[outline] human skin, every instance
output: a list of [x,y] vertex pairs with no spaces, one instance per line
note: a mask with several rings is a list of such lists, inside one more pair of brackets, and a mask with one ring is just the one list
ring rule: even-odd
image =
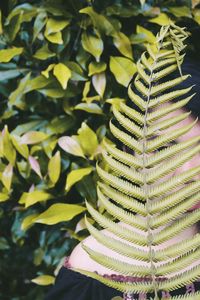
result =
[[[117,272],[109,269],[99,264],[90,258],[86,251],[82,247],[80,242],[74,249],[71,254],[68,261],[72,268],[77,268],[87,270],[92,272],[96,271],[100,274],[121,274]],[[92,236],[88,236],[87,238],[82,241],[85,245],[94,250],[109,256],[131,264],[144,265],[149,266],[149,263],[147,263],[123,256],[104,246],[97,241]],[[193,236],[197,233],[197,228],[196,223],[181,232],[177,235],[161,245],[157,246],[153,246],[155,250],[162,249],[168,246],[184,240]],[[173,176],[183,172],[200,164],[200,152],[191,159],[191,160],[187,162],[181,167],[168,176]],[[200,135],[200,121],[198,121],[193,127],[190,131],[183,136],[177,139],[178,142],[184,141],[192,137]],[[184,125],[190,124],[195,120],[193,116],[190,115],[186,120],[184,120],[177,125],[175,125],[170,129],[175,130],[179,128]],[[108,236],[112,236],[114,238],[125,242],[124,240],[111,233],[107,229],[103,229],[102,232]],[[140,230],[134,228],[122,222],[117,223],[132,230],[140,232]],[[181,109],[167,116],[167,118],[186,111]],[[149,248],[145,247],[139,246],[126,241],[126,243],[141,249],[146,250]],[[183,270],[190,269],[192,266],[200,264],[200,260],[195,262]],[[196,208],[200,207],[200,202],[193,207],[189,210],[191,211]],[[200,179],[200,174],[193,178],[195,180]],[[167,277],[169,277],[179,273],[175,273]],[[165,227],[163,225],[159,230]],[[145,217],[143,217],[143,218],[145,222]],[[142,231],[141,234],[145,234]]]

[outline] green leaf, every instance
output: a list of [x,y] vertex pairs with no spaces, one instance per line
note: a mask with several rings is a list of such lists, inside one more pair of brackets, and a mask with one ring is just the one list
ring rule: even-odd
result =
[[65,64],[71,71],[72,75],[71,73],[71,78],[72,80],[81,81],[86,81],[87,79],[87,77],[85,76],[83,71],[81,67],[76,63],[72,61],[66,61]]
[[66,89],[67,87],[68,81],[71,76],[71,71],[67,66],[62,63],[61,63],[54,65],[53,73],[54,75],[60,83],[63,89]]
[[35,191],[28,192],[24,192],[20,198],[19,200],[19,204],[25,204],[25,208],[26,208],[35,204],[36,203],[46,201],[50,199],[52,199],[52,195],[44,191],[40,190],[33,190]]
[[1,63],[5,63],[11,61],[13,57],[14,57],[21,54],[23,52],[23,48],[21,47],[14,47],[12,48],[0,50],[0,61]]
[[65,20],[58,20],[49,18],[46,24],[45,32],[44,34],[47,40],[48,40],[52,43],[59,44],[63,44],[62,34],[61,32],[65,27],[69,25],[69,21]]
[[0,193],[0,202],[3,202],[9,199],[9,195],[4,193]]
[[117,32],[113,39],[113,42],[115,46],[119,51],[122,54],[127,57],[131,59],[133,59],[133,56],[131,44],[129,38],[122,32]]
[[9,39],[11,42],[15,40],[16,37],[18,32],[19,32],[21,26],[23,14],[22,10],[21,12],[15,15],[11,20],[7,28],[7,32]]
[[51,182],[55,184],[58,180],[60,175],[61,167],[61,162],[60,151],[57,151],[54,156],[53,155],[49,161],[48,166],[48,172]]
[[43,141],[49,137],[46,133],[38,131],[30,131],[26,133],[21,137],[21,144],[32,144],[39,143]]
[[57,33],[53,33],[49,35],[45,35],[46,39],[52,43],[62,45],[63,43],[62,35],[61,32],[55,32]]
[[181,17],[187,17],[191,18],[192,17],[190,8],[186,6],[173,6],[175,7],[170,7],[168,8],[170,12],[178,18]]
[[154,44],[156,42],[156,38],[152,32],[141,26],[137,25],[137,26],[136,30],[137,34],[144,34],[146,38],[146,41],[149,43]]
[[115,29],[110,21],[104,15],[96,13],[91,6],[88,6],[78,11],[81,13],[88,14],[93,22],[95,29],[96,27],[100,34],[113,35],[116,33]]
[[19,75],[26,71],[26,69],[11,69],[13,70],[1,71],[0,72],[0,81],[4,81],[14,78],[18,77]]
[[81,103],[77,105],[74,108],[74,110],[82,110],[88,112],[88,113],[101,114],[103,113],[101,108],[95,103]]
[[48,209],[38,216],[35,220],[36,223],[40,223],[50,225],[58,224],[57,223],[71,220],[73,218],[81,213],[86,210],[86,208],[78,205],[69,204],[61,203],[56,203],[58,204],[54,204],[48,208]]
[[72,137],[66,136],[59,138],[58,143],[61,148],[65,151],[76,156],[85,157],[82,149],[78,141]]
[[38,162],[35,157],[34,157],[30,155],[29,154],[28,160],[31,167],[31,169],[33,169],[36,174],[42,179],[42,176],[39,163]]
[[13,174],[13,167],[11,163],[9,163],[5,168],[2,174],[1,179],[1,180],[3,184],[6,188],[9,193],[11,186],[11,185]]
[[55,280],[55,277],[48,275],[41,275],[31,280],[32,282],[42,286],[46,286],[49,285],[54,284]]
[[82,40],[82,45],[84,49],[95,57],[97,62],[101,61],[100,60],[100,57],[103,51],[103,41],[98,37],[90,34],[85,31],[85,32],[82,33],[82,37],[81,42]]
[[49,73],[52,69],[53,71],[53,69],[55,65],[56,64],[50,64],[45,70],[40,73],[44,76],[44,77],[49,78]]
[[0,9],[0,34],[4,33],[3,32],[2,21],[2,11]]
[[98,94],[103,98],[104,92],[105,92],[106,84],[106,79],[105,72],[101,72],[103,73],[99,73],[92,76],[92,82],[95,89]]
[[41,31],[44,27],[47,21],[47,16],[46,12],[43,12],[39,13],[35,19],[33,27],[33,43],[38,36]]
[[78,131],[78,139],[84,152],[84,154],[89,156],[92,158],[95,153],[96,150],[98,146],[98,142],[96,134],[84,121]]
[[34,213],[34,214],[29,215],[23,219],[22,223],[21,224],[21,229],[25,231],[29,229],[33,224],[34,223],[34,219],[39,215],[38,213]]
[[21,109],[24,109],[25,105],[24,100],[24,94],[26,93],[26,89],[30,80],[30,73],[29,73],[22,79],[21,79],[19,84],[18,85],[17,89],[12,92],[9,97],[9,104],[10,106],[14,105]]
[[119,83],[124,86],[127,87],[132,78],[134,74],[137,70],[136,65],[130,60],[126,58],[122,57],[114,56],[116,57],[111,56],[110,59],[110,69],[118,83]]
[[0,237],[0,250],[8,250],[10,247],[7,240],[3,237]]
[[83,168],[75,170],[73,170],[68,174],[65,187],[66,191],[68,192],[73,185],[77,182],[81,180],[84,176],[88,175],[92,172],[93,168],[91,167],[86,167],[88,168]]
[[168,25],[169,25],[170,21],[170,19],[167,14],[163,13],[160,13],[158,16],[158,17],[153,18],[149,20],[149,22],[154,23],[155,23],[161,26]]
[[107,66],[105,62],[94,62],[96,61],[92,62],[89,65],[89,72],[88,74],[89,76],[100,73],[106,70]]
[[27,145],[25,144],[21,144],[21,138],[19,136],[15,135],[10,135],[12,142],[15,148],[24,158],[28,159],[29,154],[29,150]]
[[34,55],[33,56],[33,57],[38,59],[41,60],[45,60],[51,57],[55,56],[55,53],[51,52],[49,49],[47,44],[45,44],[42,48],[38,49]]
[[4,155],[11,164],[13,165],[15,164],[16,156],[16,152],[13,146],[11,141],[10,134],[9,134],[7,125],[6,124],[2,133],[3,137],[3,153]]

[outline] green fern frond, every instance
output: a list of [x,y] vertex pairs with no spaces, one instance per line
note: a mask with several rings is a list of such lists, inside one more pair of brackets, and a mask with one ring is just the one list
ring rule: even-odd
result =
[[[185,213],[200,200],[200,180],[195,178],[200,172],[200,164],[180,173],[175,171],[200,152],[199,135],[181,142],[177,142],[196,125],[197,120],[181,127],[181,122],[188,119],[190,112],[179,113],[193,97],[190,93],[193,86],[185,88],[179,88],[179,84],[186,80],[190,75],[182,74],[181,67],[184,57],[185,40],[189,33],[172,23],[163,27],[157,35],[155,45],[148,45],[137,64],[137,73],[127,90],[130,101],[126,103],[122,102],[113,106],[113,120],[109,124],[109,129],[117,142],[114,146],[107,140],[103,140],[102,161],[97,163],[96,168],[99,178],[97,186],[97,195],[103,211],[101,213],[86,200],[86,206],[89,213],[99,226],[105,229],[101,231],[97,229],[85,218],[85,223],[91,235],[101,244],[117,254],[121,255],[122,259],[115,258],[90,248],[84,242],[82,247],[94,261],[111,270],[131,276],[149,277],[149,282],[123,282],[115,281],[85,270],[74,269],[81,273],[98,280],[107,285],[125,293],[153,292],[155,296],[154,300],[158,300],[159,291],[171,291],[191,282],[200,277],[200,265],[194,266],[186,270],[187,265],[198,263],[200,255],[200,233],[189,238],[175,241],[170,246],[165,244],[180,233],[194,225],[200,220],[200,208],[188,214]],[[184,300],[199,299],[200,293],[193,294],[170,298]],[[123,261],[123,257],[131,258],[139,262],[134,264]],[[170,80],[168,75],[178,70],[180,74]],[[174,125],[179,125],[179,129],[174,130]],[[146,262],[142,266],[141,262]]]

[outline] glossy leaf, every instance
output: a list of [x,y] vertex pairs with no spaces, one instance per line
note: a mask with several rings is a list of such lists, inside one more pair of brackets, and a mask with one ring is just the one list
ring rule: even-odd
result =
[[122,32],[118,32],[114,37],[113,42],[115,46],[119,51],[122,54],[127,57],[131,59],[133,59],[133,56],[131,44],[129,38]]
[[29,155],[29,150],[27,145],[25,144],[21,144],[21,138],[18,136],[16,135],[12,135],[10,136],[13,144],[15,148],[23,157],[27,159]]
[[61,203],[56,203],[58,204],[54,204],[36,218],[34,222],[48,225],[52,225],[57,224],[57,223],[71,220],[73,218],[86,210],[87,209],[83,207],[78,205],[69,204]]
[[66,89],[67,87],[68,81],[71,76],[71,70],[66,66],[62,63],[61,63],[54,65],[53,73],[54,75],[60,83],[63,89]]
[[12,144],[10,136],[8,130],[7,126],[5,126],[3,132],[2,131],[3,139],[3,153],[4,155],[11,164],[14,165],[15,163],[16,157],[16,153],[15,149]]
[[31,280],[32,282],[42,286],[46,286],[49,285],[54,284],[55,280],[55,277],[48,275],[41,275]]
[[118,83],[119,83],[124,86],[127,87],[134,74],[136,71],[136,65],[130,60],[126,58],[122,57],[114,56],[116,57],[112,56],[110,58],[110,69]]
[[60,175],[61,167],[61,162],[60,151],[57,151],[54,156],[53,155],[49,161],[48,166],[48,174],[50,178],[51,182],[55,184],[58,180]]
[[44,191],[40,190],[33,190],[35,191],[25,192],[23,193],[19,200],[19,204],[25,205],[25,208],[29,207],[35,204],[35,203],[42,202],[46,201],[52,198],[52,195]]
[[137,26],[136,30],[138,34],[144,34],[147,42],[153,44],[156,42],[156,38],[152,32],[141,26],[137,25]]
[[96,74],[101,73],[106,70],[107,66],[106,63],[102,62],[94,62],[96,61],[92,62],[89,65],[89,71],[88,75],[90,76]]
[[159,14],[159,16],[151,19],[150,18],[149,22],[154,23],[155,23],[161,26],[165,25],[169,25],[170,20],[168,16],[164,13],[163,13]]
[[93,168],[92,167],[88,167],[86,168],[82,168],[75,170],[73,170],[68,174],[65,187],[66,191],[69,191],[72,186],[77,182],[81,180],[83,177],[88,175],[92,172]]
[[95,89],[98,94],[102,97],[103,97],[105,91],[106,85],[106,81],[105,72],[101,72],[103,73],[99,73],[92,76],[92,82]]
[[0,62],[3,63],[9,62],[11,60],[16,56],[20,55],[23,51],[23,48],[12,47],[14,48],[0,50]]
[[40,166],[37,160],[33,156],[29,155],[28,160],[31,167],[31,169],[33,169],[37,175],[41,178],[42,178],[42,176]]
[[38,131],[30,131],[21,136],[21,144],[34,144],[39,143],[43,141],[48,138],[48,135],[46,133]]
[[5,201],[9,199],[9,195],[4,193],[0,193],[0,203]]
[[34,214],[29,215],[23,219],[22,223],[21,224],[21,229],[25,231],[29,229],[34,223],[34,219],[39,215],[38,213],[34,213]]
[[82,37],[82,45],[84,49],[95,57],[97,62],[101,61],[100,60],[100,57],[103,51],[103,41],[98,37],[90,34],[86,32],[83,32]]
[[61,148],[65,151],[76,156],[85,157],[85,156],[81,147],[78,141],[72,137],[66,136],[64,137],[59,138],[58,143]]
[[98,142],[96,134],[84,121],[78,131],[78,139],[84,152],[84,154],[89,156],[93,157],[93,154],[94,155],[98,145]]
[[102,110],[97,104],[93,103],[81,103],[77,105],[74,108],[74,110],[81,110],[85,111],[89,113],[97,114],[101,114],[103,113]]
[[11,163],[9,163],[5,168],[3,172],[2,173],[1,180],[3,184],[6,188],[9,193],[11,186],[11,185],[13,174],[13,167]]
[[45,45],[36,51],[33,57],[38,59],[41,60],[45,60],[51,57],[55,56],[55,53],[51,52],[49,49],[47,44],[45,44]]

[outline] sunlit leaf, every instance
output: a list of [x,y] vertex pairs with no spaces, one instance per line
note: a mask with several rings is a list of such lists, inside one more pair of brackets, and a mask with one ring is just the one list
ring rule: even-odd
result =
[[90,76],[96,74],[101,73],[106,70],[107,66],[105,62],[94,62],[96,61],[92,62],[89,65],[89,71],[88,75]]
[[161,26],[165,25],[169,25],[170,20],[168,16],[164,13],[160,13],[157,17],[150,19],[149,22],[154,23],[155,23]]
[[106,79],[105,72],[101,72],[103,73],[94,74],[92,77],[92,82],[95,89],[98,94],[102,97],[103,97],[105,91],[106,85]]
[[16,48],[18,47],[14,47],[12,48],[0,50],[0,62],[3,63],[9,62],[12,58],[16,56],[21,54],[23,52],[23,48],[22,47]]
[[47,21],[47,16],[46,12],[42,12],[40,13],[39,13],[35,19],[33,27],[33,41],[37,38],[39,34],[44,27]]
[[38,131],[30,131],[21,136],[21,144],[33,144],[41,142],[48,138],[48,135],[46,133]]
[[29,229],[34,223],[34,219],[39,215],[38,213],[34,213],[34,214],[29,215],[23,219],[22,223],[21,224],[21,229],[25,231]]
[[37,284],[38,285],[45,286],[49,285],[54,284],[55,280],[55,277],[48,275],[41,275],[31,280],[32,282]]
[[29,150],[27,145],[25,144],[21,144],[21,138],[19,136],[15,135],[12,135],[10,136],[13,144],[15,148],[23,157],[27,159],[29,154]]
[[81,104],[77,104],[74,108],[74,110],[82,110],[88,112],[88,113],[101,114],[103,113],[101,108],[95,103],[79,103]]
[[60,151],[57,151],[54,156],[53,155],[49,161],[48,166],[48,174],[50,178],[51,182],[55,183],[54,184],[58,181],[60,174],[61,166],[61,162]]
[[56,224],[60,222],[68,221],[70,220],[81,213],[86,210],[86,208],[78,205],[69,204],[61,203],[56,203],[58,204],[54,204],[51,206],[44,212],[37,217],[34,222],[39,223],[50,225],[52,225]]
[[169,11],[178,18],[179,17],[190,17],[188,18],[192,17],[190,8],[186,6],[174,6],[172,7],[173,6],[169,7]]
[[156,38],[152,32],[141,26],[137,25],[136,32],[139,34],[144,34],[146,38],[146,40],[149,44],[150,43],[154,44],[156,42]]
[[129,58],[132,59],[133,57],[131,44],[129,38],[122,32],[118,32],[114,37],[113,42],[115,46],[119,51],[120,53]]
[[33,57],[38,59],[41,60],[45,60],[51,57],[55,56],[55,53],[51,52],[49,49],[47,44],[45,44],[42,48],[38,49],[33,56]]
[[7,126],[5,126],[3,132],[2,131],[3,141],[3,153],[4,155],[11,164],[13,165],[15,164],[16,156],[16,151],[12,144],[10,136],[8,130]]
[[69,191],[72,186],[77,182],[81,180],[84,176],[88,175],[92,172],[93,168],[91,167],[85,167],[87,168],[82,168],[75,170],[73,170],[68,174],[66,182],[66,186],[65,187],[66,191]]
[[11,185],[13,174],[13,167],[11,163],[9,163],[5,168],[3,172],[2,173],[1,180],[3,184],[6,188],[9,192],[10,191]]
[[122,57],[114,56],[116,57],[112,56],[110,58],[110,69],[118,83],[119,83],[124,86],[127,87],[137,69],[136,70],[136,65],[130,60],[126,58]]
[[31,167],[31,169],[33,169],[37,175],[41,178],[42,178],[42,176],[40,166],[37,160],[33,156],[29,155],[28,160]]
[[71,70],[66,66],[62,63],[61,63],[54,65],[53,73],[54,75],[60,83],[63,89],[66,89],[67,88],[67,84],[69,79],[71,76]]
[[78,139],[80,143],[85,155],[89,155],[92,158],[95,153],[96,150],[98,145],[98,142],[96,134],[84,121],[78,131]]
[[103,41],[98,37],[90,34],[86,32],[83,32],[82,37],[82,45],[84,49],[95,57],[97,62],[99,62],[101,54],[102,54],[103,50]]
[[76,140],[73,138],[68,136],[64,136],[64,137],[59,138],[58,143],[61,148],[65,151],[76,156],[85,157],[85,156],[81,147],[77,140]]
[[26,208],[35,204],[36,203],[46,201],[52,198],[52,195],[44,191],[40,190],[33,190],[35,191],[25,192],[23,193],[19,200],[19,204],[24,204]]
[[46,68],[48,69],[46,69],[40,73],[47,78],[49,78],[49,73],[52,69],[53,71],[53,69],[55,65],[56,64],[51,64]]
[[0,193],[0,202],[3,202],[9,199],[9,195],[4,193]]

